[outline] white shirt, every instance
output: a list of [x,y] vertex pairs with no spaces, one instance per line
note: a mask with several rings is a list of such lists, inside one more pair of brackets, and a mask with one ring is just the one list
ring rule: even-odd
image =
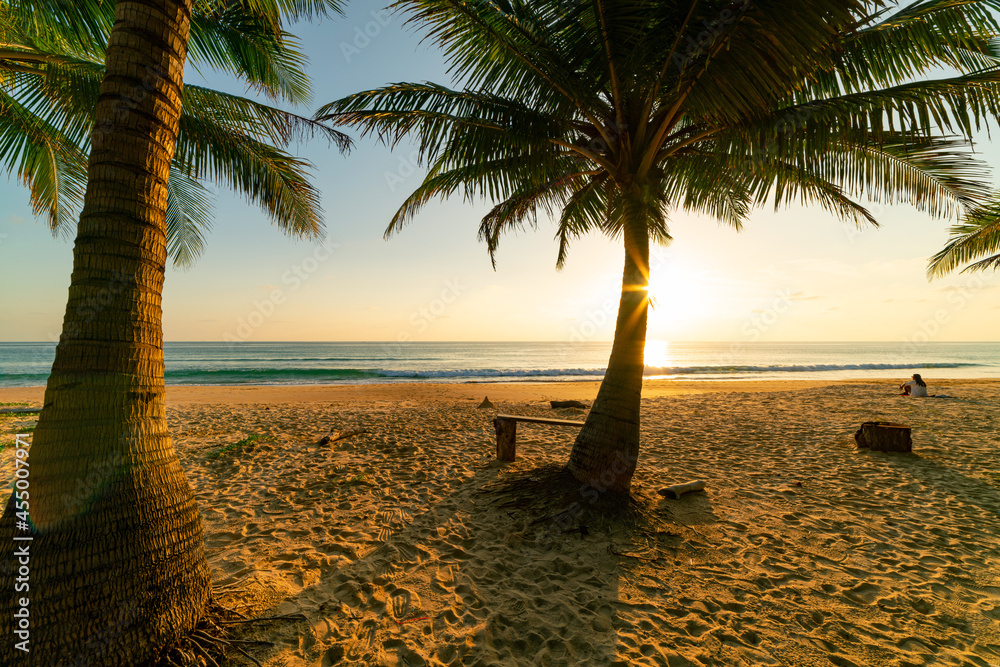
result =
[[909,381],[902,386],[908,386],[911,388],[910,395],[912,397],[927,397],[927,390],[926,386],[922,386],[918,384],[914,379]]

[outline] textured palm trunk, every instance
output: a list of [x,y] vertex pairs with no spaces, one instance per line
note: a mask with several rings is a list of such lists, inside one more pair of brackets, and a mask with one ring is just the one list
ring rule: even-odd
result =
[[567,466],[577,479],[601,491],[628,492],[636,466],[639,447],[641,394],[644,365],[644,351],[647,325],[649,241],[645,226],[636,217],[632,224],[626,224],[624,229],[625,255],[623,283],[614,341],[606,373],[587,419],[576,440]]
[[168,173],[177,133],[191,0],[142,1],[118,3],[97,110],[87,191],[74,251],[74,265],[63,329],[28,458],[26,507],[16,508],[13,495],[0,522],[0,610],[4,630],[0,652],[1,664],[120,666],[144,663],[164,645],[195,626],[212,589],[204,553],[201,519],[167,431],[165,415],[161,315],[161,295],[166,257],[165,218]]

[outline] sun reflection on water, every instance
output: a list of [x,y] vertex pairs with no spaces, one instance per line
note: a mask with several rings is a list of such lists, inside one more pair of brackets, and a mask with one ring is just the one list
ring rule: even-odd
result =
[[647,368],[664,368],[673,366],[673,356],[670,351],[668,341],[651,339],[646,341],[644,349],[644,363]]

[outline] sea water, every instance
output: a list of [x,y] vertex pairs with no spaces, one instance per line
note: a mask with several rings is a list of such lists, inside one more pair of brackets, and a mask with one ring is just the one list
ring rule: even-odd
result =
[[[611,346],[609,342],[250,342],[174,342],[165,344],[166,383],[191,385],[306,384],[404,382],[462,382],[598,380],[603,376]],[[936,378],[1000,378],[1000,344],[996,343],[771,343],[684,343],[649,341],[646,348],[646,376],[694,380],[905,378],[918,372],[931,382]],[[44,386],[54,357],[54,343],[0,343],[0,386]]]

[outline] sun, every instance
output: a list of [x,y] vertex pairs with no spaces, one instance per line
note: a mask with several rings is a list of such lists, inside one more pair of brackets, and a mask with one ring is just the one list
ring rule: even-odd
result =
[[[683,331],[711,316],[713,308],[717,306],[714,291],[703,272],[689,272],[674,262],[656,268],[651,274],[649,289],[649,326],[675,339],[679,336],[683,340]],[[646,347],[646,352],[655,356],[659,348]]]

